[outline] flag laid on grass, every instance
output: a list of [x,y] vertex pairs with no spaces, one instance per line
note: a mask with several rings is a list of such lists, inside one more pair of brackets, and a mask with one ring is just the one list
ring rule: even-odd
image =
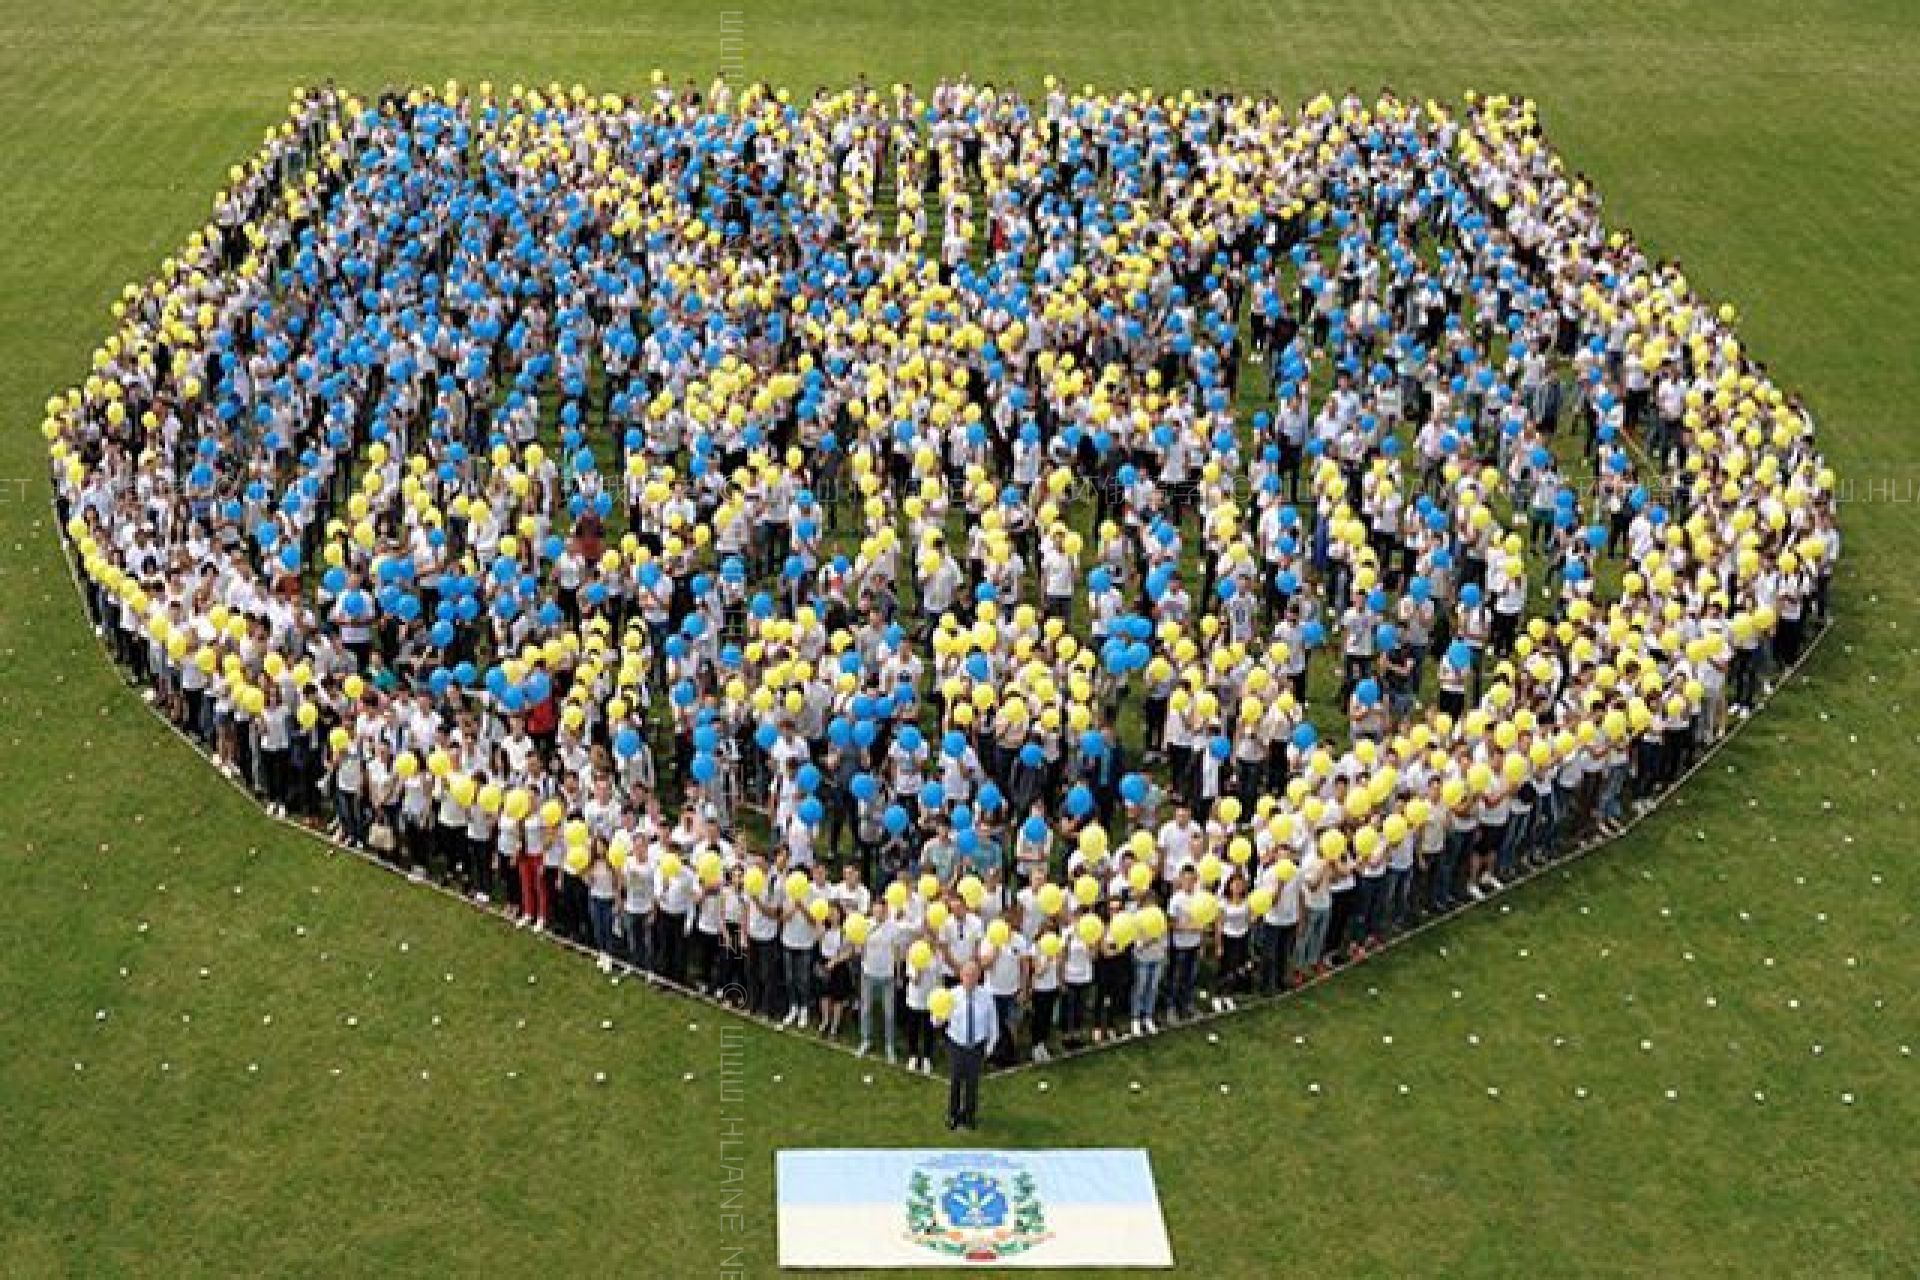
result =
[[1147,1153],[1139,1148],[1017,1151],[932,1149],[831,1149],[780,1151],[777,1156],[779,1265],[793,1268],[989,1266],[1002,1267],[1170,1267],[1172,1256]]

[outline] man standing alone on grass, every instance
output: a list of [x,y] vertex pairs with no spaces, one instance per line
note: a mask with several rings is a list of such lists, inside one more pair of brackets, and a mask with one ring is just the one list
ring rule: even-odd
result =
[[948,1129],[977,1128],[978,1093],[984,1058],[993,1050],[998,1037],[998,1021],[993,1000],[985,988],[980,985],[980,967],[975,961],[968,961],[960,969],[960,984],[954,991],[955,1001],[948,1023],[950,1082],[947,1118]]

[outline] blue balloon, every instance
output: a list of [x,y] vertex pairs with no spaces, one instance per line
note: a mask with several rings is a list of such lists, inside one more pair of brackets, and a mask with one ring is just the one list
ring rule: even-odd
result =
[[1465,670],[1470,666],[1473,656],[1473,652],[1470,646],[1463,640],[1454,640],[1449,646],[1445,654],[1445,661],[1457,670]]
[[883,815],[883,824],[888,831],[896,836],[905,832],[909,825],[909,815],[903,807],[897,804],[888,806]]
[[1381,693],[1378,681],[1372,678],[1366,678],[1357,683],[1354,689],[1354,696],[1362,706],[1373,706],[1379,702]]
[[1137,773],[1130,773],[1123,776],[1118,786],[1122,799],[1129,804],[1138,804],[1146,800],[1149,790],[1149,783],[1145,777]]
[[639,752],[641,745],[641,738],[638,732],[627,726],[616,733],[613,740],[614,752],[622,758],[631,758]]
[[824,816],[824,807],[821,801],[814,797],[810,796],[800,802],[797,808],[797,812],[802,821],[809,826],[819,826]]
[[1296,748],[1303,751],[1312,749],[1318,741],[1317,729],[1312,723],[1304,721],[1294,728],[1291,737],[1291,741]]
[[1084,784],[1077,784],[1068,791],[1063,807],[1070,816],[1081,817],[1091,812],[1096,804],[1089,788]]
[[1029,843],[1040,843],[1046,840],[1049,829],[1044,818],[1036,814],[1029,817],[1022,827],[1022,835]]

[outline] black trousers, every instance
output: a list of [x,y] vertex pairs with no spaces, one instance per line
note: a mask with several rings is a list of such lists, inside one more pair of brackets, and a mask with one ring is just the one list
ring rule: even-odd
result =
[[973,1127],[977,1124],[978,1094],[984,1056],[984,1045],[963,1047],[948,1039],[947,1046],[949,1065],[949,1084],[948,1117],[950,1124]]

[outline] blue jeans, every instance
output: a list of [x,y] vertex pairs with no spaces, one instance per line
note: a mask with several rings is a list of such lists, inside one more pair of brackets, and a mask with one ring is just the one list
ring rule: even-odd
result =
[[810,1008],[811,972],[814,954],[812,949],[782,946],[789,1012],[806,1012]]
[[1262,920],[1255,930],[1254,944],[1258,962],[1260,990],[1266,994],[1281,989],[1287,978],[1295,926],[1271,925]]
[[1602,819],[1617,823],[1625,820],[1623,796],[1628,770],[1627,765],[1611,766],[1604,776],[1598,806],[1599,815]]
[[634,912],[626,912],[628,960],[638,968],[651,969],[651,922],[648,916]]
[[1324,948],[1331,913],[1329,908],[1307,908],[1298,932],[1294,953],[1294,966],[1296,970],[1306,970],[1319,963]]
[[1511,877],[1515,870],[1523,843],[1531,823],[1531,811],[1513,813],[1510,817],[1496,859],[1497,875],[1504,879]]
[[1534,813],[1530,834],[1535,854],[1543,860],[1554,858],[1558,852],[1560,822],[1564,803],[1562,788],[1555,786],[1542,791]]
[[335,788],[335,806],[336,816],[342,828],[342,840],[353,845],[365,844],[366,832],[365,804],[361,793],[341,791]]
[[611,955],[614,948],[614,931],[613,927],[615,906],[614,899],[594,896],[588,900],[595,948],[604,954]]
[[1386,879],[1385,899],[1381,914],[1386,924],[1396,930],[1402,929],[1409,923],[1411,912],[1411,893],[1413,869],[1409,867],[1401,869],[1389,869]]
[[1180,1017],[1185,1018],[1191,1014],[1197,978],[1198,961],[1200,950],[1199,946],[1171,948],[1170,985],[1170,1005]]
[[1141,961],[1136,955],[1131,1005],[1132,1018],[1145,1019],[1152,1017],[1157,1001],[1164,963],[1160,960]]
[[875,977],[863,974],[860,987],[860,1044],[867,1047],[873,1043],[873,1025],[876,1008],[883,1011],[884,1039],[882,1043],[887,1058],[891,1061],[894,1057],[896,1036],[895,988],[892,976]]
[[1366,876],[1359,876],[1348,925],[1346,926],[1347,942],[1354,944],[1362,943],[1377,931],[1376,919],[1383,894],[1384,875]]

